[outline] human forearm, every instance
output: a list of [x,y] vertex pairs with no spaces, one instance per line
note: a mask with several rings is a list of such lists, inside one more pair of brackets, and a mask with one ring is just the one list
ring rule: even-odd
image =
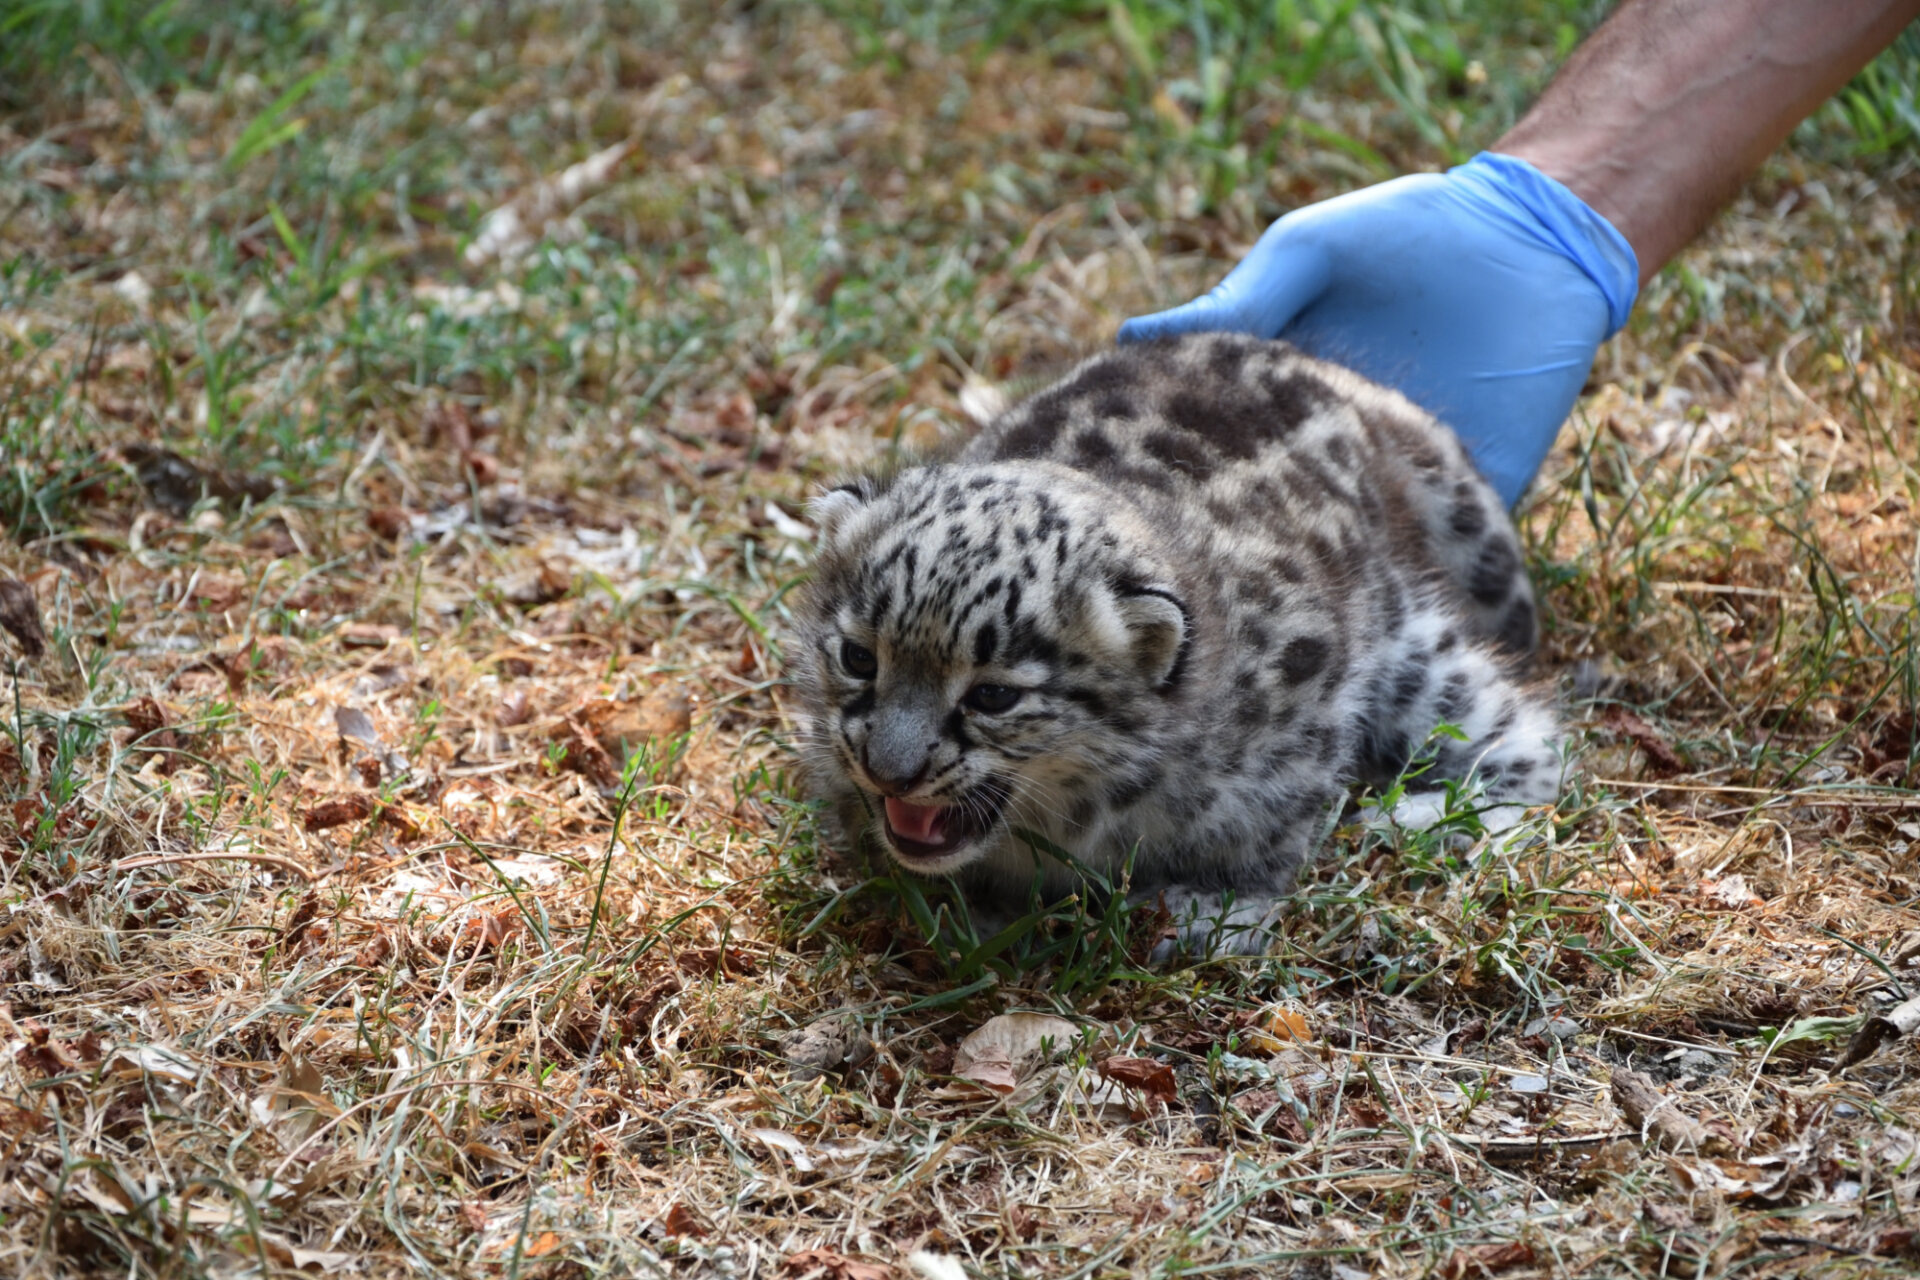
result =
[[1905,24],[1920,16],[1920,0],[1628,0],[1579,48],[1530,113],[1492,148],[1525,160],[1569,187],[1624,234],[1637,254],[1643,284],[1702,228],[1791,129],[1891,41]]

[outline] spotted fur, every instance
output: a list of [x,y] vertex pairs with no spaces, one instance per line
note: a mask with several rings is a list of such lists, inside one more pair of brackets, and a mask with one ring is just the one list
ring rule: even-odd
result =
[[[1109,350],[993,420],[955,461],[857,481],[816,501],[820,556],[801,609],[797,650],[808,772],[852,840],[885,850],[911,871],[956,875],[987,912],[1024,903],[1037,869],[1050,893],[1070,888],[1070,873],[1014,833],[1031,829],[1091,866],[1116,873],[1130,855],[1136,896],[1165,902],[1184,923],[1180,947],[1259,951],[1267,918],[1353,783],[1386,784],[1442,721],[1460,727],[1467,740],[1444,742],[1421,786],[1471,779],[1504,814],[1553,799],[1558,786],[1557,728],[1546,698],[1521,680],[1536,637],[1534,602],[1510,520],[1449,431],[1400,396],[1278,342],[1215,334]],[[904,842],[891,824],[895,812],[929,824],[945,843]]]

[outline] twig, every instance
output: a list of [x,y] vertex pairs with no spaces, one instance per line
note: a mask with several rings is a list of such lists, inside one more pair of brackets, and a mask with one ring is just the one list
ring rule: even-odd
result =
[[1612,1072],[1612,1096],[1630,1123],[1643,1137],[1650,1137],[1666,1149],[1711,1154],[1729,1148],[1726,1139],[1678,1109],[1677,1104],[1658,1090],[1649,1078],[1625,1066],[1615,1066]]
[[1781,792],[1775,789],[1724,784],[1693,784],[1677,782],[1597,778],[1591,780],[1597,785],[1655,791],[1665,790],[1705,793],[1722,793],[1767,796],[1772,804],[1791,802],[1815,807],[1840,805],[1902,809],[1920,808],[1920,795],[1909,793],[1903,796],[1891,788],[1884,791],[1852,792],[1821,789],[1808,789]]
[[576,1106],[538,1086],[509,1080],[480,1078],[464,1078],[450,1081],[422,1081],[388,1090],[364,1099],[347,1108],[295,1145],[269,1175],[268,1184],[277,1184],[281,1176],[294,1159],[317,1140],[357,1113],[375,1105],[427,1089],[473,1087],[514,1089],[535,1095],[567,1111],[570,1116],[575,1112]]
[[112,870],[117,872],[175,863],[236,860],[272,866],[297,876],[307,883],[311,883],[323,877],[324,873],[317,873],[290,859],[276,854],[254,851],[230,851],[145,855],[117,862],[112,865]]

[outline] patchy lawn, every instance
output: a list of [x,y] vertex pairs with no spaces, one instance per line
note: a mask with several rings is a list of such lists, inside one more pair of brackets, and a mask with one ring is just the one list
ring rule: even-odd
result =
[[0,1270],[8,1274],[900,1277],[923,1250],[981,1277],[1910,1275],[1920,1253],[1920,1041],[1875,1033],[1919,989],[1920,159],[1910,124],[1919,52],[1883,65],[1802,130],[1719,225],[1649,289],[1521,512],[1546,613],[1542,674],[1561,686],[1578,745],[1567,797],[1525,848],[1336,832],[1266,959],[1145,973],[1130,958],[1146,921],[1046,922],[1008,956],[962,955],[938,892],[861,879],[823,847],[789,773],[784,603],[808,562],[807,492],[850,466],[957,437],[967,377],[1020,383],[1109,338],[1121,319],[1204,288],[1283,209],[1463,155],[1496,136],[1593,14],[1588,4],[1069,2],[131,4],[0,5],[0,567],[0,720]]

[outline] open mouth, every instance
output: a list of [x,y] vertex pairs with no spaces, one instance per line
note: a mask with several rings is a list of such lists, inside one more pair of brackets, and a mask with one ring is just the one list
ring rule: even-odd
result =
[[908,863],[943,861],[966,849],[996,825],[1010,795],[1005,785],[991,781],[978,786],[951,805],[922,805],[895,797],[884,797],[885,826],[888,839],[895,853]]

